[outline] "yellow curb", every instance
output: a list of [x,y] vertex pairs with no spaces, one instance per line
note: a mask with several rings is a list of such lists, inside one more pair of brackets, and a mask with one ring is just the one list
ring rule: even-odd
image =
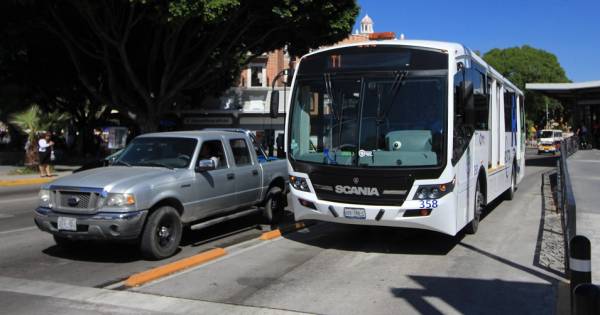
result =
[[267,232],[264,232],[260,237],[259,239],[262,240],[268,240],[276,238],[281,236],[282,235],[280,230],[278,229]]
[[41,184],[53,181],[55,179],[53,178],[27,178],[29,179],[24,179],[4,180],[0,180],[0,187],[22,186],[25,185]]
[[227,254],[226,250],[222,248],[216,248],[211,250],[174,262],[148,270],[131,276],[125,281],[124,286],[131,287],[139,286],[143,284],[180,271],[212,260]]
[[289,226],[283,227],[280,229],[273,230],[271,231],[265,232],[261,235],[259,239],[262,240],[268,240],[276,238],[281,236],[283,232],[284,233],[287,233],[301,229],[306,227],[304,223],[305,222],[299,222]]

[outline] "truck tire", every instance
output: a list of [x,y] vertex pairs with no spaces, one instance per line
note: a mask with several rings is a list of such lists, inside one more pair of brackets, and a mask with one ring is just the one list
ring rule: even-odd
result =
[[468,234],[474,234],[477,232],[478,228],[484,208],[483,206],[484,202],[483,203],[484,198],[480,188],[480,182],[478,179],[476,186],[474,205],[474,217],[472,221],[466,226],[465,232]]
[[168,206],[164,206],[157,209],[148,217],[141,236],[140,249],[143,256],[148,259],[157,260],[172,256],[178,248],[182,234],[182,226],[179,214],[173,207]]
[[281,188],[277,187],[271,187],[267,193],[265,201],[263,207],[263,216],[268,222],[272,224],[276,223],[280,220],[284,210],[284,206],[283,193]]

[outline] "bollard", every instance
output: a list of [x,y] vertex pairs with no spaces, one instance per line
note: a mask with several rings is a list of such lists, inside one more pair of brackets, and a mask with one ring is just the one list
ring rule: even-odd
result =
[[574,301],[573,302],[574,291],[577,286],[584,283],[591,283],[591,247],[589,239],[581,235],[576,235],[570,240],[569,249],[570,288],[571,296],[571,309],[573,309]]
[[572,314],[577,315],[595,315],[600,314],[600,288],[593,284],[589,283],[584,283],[576,286],[573,292],[573,310]]

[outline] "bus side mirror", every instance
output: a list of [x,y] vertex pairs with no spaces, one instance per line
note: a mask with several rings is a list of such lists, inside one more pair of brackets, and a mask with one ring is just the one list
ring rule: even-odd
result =
[[279,107],[279,91],[275,90],[274,89],[271,93],[270,106],[270,117],[272,118],[276,118],[278,117]]

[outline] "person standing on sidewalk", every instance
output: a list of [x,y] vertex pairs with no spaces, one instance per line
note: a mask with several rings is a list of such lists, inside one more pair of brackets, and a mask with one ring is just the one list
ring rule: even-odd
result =
[[51,139],[51,135],[48,131],[38,142],[39,167],[41,177],[50,177],[52,176],[50,171],[51,153],[54,143]]

